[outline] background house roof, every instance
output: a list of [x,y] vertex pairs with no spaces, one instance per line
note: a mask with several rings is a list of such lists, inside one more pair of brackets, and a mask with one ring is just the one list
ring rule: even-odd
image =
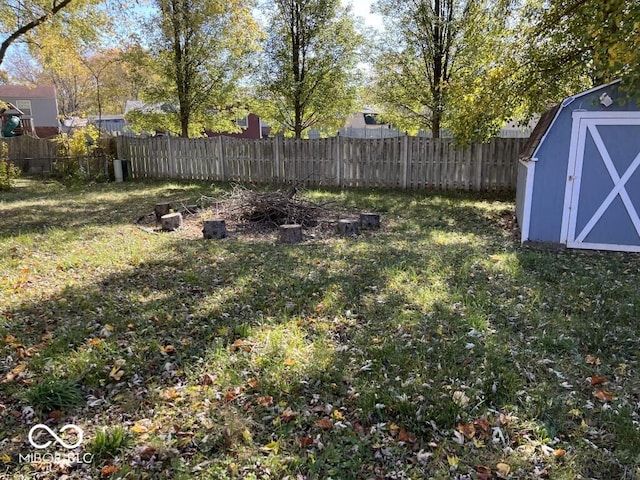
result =
[[56,94],[55,87],[51,86],[39,86],[31,88],[26,86],[18,85],[0,85],[0,97],[5,97],[22,98],[26,99],[31,98],[56,98]]

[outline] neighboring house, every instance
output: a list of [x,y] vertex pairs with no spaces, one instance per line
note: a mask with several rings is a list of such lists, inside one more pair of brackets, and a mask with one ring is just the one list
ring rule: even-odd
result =
[[519,158],[516,211],[522,242],[543,242],[576,248],[640,252],[640,97],[630,98],[619,89],[619,80],[567,98],[543,115],[523,148]]
[[51,137],[58,134],[60,130],[60,125],[58,119],[58,107],[55,88],[51,86],[40,86],[32,88],[16,85],[0,85],[0,100],[10,103],[23,113],[23,119],[31,119],[33,125],[37,136],[43,138]]
[[379,114],[373,109],[366,107],[362,111],[354,113],[346,119],[344,127],[339,130],[339,136],[355,138],[380,138],[395,137],[404,135],[404,133],[395,128],[390,124],[379,120]]
[[207,137],[225,136],[237,138],[252,139],[259,139],[268,137],[271,129],[265,124],[262,121],[258,116],[250,112],[247,116],[240,118],[236,120],[236,125],[242,129],[242,132],[236,133],[224,133],[226,132],[219,133],[207,131],[206,133]]
[[126,126],[126,123],[124,115],[106,115],[104,114],[100,116],[88,116],[88,122],[96,126],[105,133],[116,136],[130,133]]
[[66,133],[69,134],[75,129],[86,127],[88,124],[88,119],[74,116],[74,117],[62,119],[62,123],[61,128],[62,133]]

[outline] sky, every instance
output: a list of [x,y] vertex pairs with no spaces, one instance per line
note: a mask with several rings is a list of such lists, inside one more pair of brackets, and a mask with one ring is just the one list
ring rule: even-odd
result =
[[360,17],[364,19],[365,26],[371,27],[380,28],[382,24],[382,19],[379,15],[371,13],[371,8],[375,1],[376,0],[343,0],[344,3],[352,6],[352,10],[355,15]]

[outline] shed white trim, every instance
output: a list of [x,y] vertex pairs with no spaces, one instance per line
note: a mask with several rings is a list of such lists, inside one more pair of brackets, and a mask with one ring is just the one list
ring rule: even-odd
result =
[[524,162],[526,161],[520,161],[527,169],[524,202],[522,213],[523,218],[521,228],[521,241],[522,243],[529,240],[532,201],[536,162],[531,159],[532,161]]
[[617,196],[620,195],[622,201],[640,238],[640,219],[625,187],[629,179],[640,165],[640,152],[635,158],[621,177],[618,172],[595,125],[589,124],[587,127],[601,156],[609,174],[614,183],[614,187],[579,234],[575,238],[575,242],[582,242],[590,232],[606,211]]
[[567,247],[570,248],[596,250],[618,251],[625,252],[640,252],[640,246],[632,245],[607,244],[597,243],[571,242],[567,242]]
[[[640,246],[636,245],[599,244],[583,242],[613,202],[619,195],[639,238],[640,236],[640,217],[626,189],[626,184],[640,166],[640,152],[621,175],[617,170],[597,127],[601,125],[640,125],[640,112],[593,112],[575,111],[573,115],[570,149],[567,170],[567,183],[565,191],[562,222],[561,241],[569,247],[576,248],[614,250],[640,252]],[[612,189],[604,200],[584,226],[580,232],[576,232],[577,214],[580,197],[583,166],[587,133],[590,135],[613,183]]]

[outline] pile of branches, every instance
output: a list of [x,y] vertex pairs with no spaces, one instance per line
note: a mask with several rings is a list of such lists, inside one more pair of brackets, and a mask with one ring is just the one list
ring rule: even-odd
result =
[[264,192],[251,190],[239,185],[234,185],[231,191],[213,202],[210,210],[219,216],[238,224],[243,224],[254,227],[274,228],[286,224],[299,224],[306,228],[314,227],[325,221],[335,221],[335,212],[327,208],[328,203],[318,204],[297,198],[298,187],[292,187],[285,190],[281,190]]

